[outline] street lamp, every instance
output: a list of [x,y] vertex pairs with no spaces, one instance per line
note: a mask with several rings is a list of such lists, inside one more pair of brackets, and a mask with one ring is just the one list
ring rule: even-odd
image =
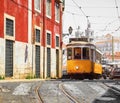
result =
[[70,26],[68,29],[69,34],[72,34],[73,28]]
[[112,62],[114,62],[114,37],[112,35]]

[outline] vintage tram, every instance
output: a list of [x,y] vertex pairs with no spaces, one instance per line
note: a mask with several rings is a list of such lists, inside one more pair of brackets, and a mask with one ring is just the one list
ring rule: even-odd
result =
[[89,39],[87,38],[72,38],[71,37],[69,45],[68,43],[66,47],[67,53],[67,68],[66,66],[67,72],[67,78],[84,79],[86,78],[91,79],[95,79],[93,78],[97,79],[101,77],[102,75],[102,69],[101,60],[102,54],[96,47],[93,43],[89,42]]

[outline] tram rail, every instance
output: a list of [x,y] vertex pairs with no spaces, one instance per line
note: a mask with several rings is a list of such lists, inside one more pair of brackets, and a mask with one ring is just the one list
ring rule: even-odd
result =
[[[71,95],[64,87],[62,83],[61,82],[58,86],[58,87],[69,100],[73,103],[80,103],[78,99],[74,96]],[[41,96],[39,91],[41,86],[41,84],[38,86],[36,86],[35,91],[36,94],[38,99],[37,99],[39,103],[44,103],[44,102]]]
[[39,90],[41,86],[41,84],[38,86],[36,86],[35,90],[36,96],[37,94],[38,102],[40,103],[44,103],[44,102],[39,92]]
[[[114,87],[107,84],[103,82],[103,84],[109,88],[113,91],[119,94],[120,94],[120,90]],[[117,83],[117,82],[116,81],[116,83]]]
[[[53,89],[53,90],[47,89],[51,91],[49,92],[52,94],[54,94],[54,91],[55,93],[58,92],[56,93],[61,95],[54,95],[53,98],[53,99],[57,99],[58,102],[59,99],[59,101],[63,101],[63,100],[61,100],[61,96],[62,94],[64,98],[64,101],[69,102],[68,101],[72,103],[84,103],[82,102],[87,103],[89,103],[89,99],[87,97],[87,99],[83,96],[82,95],[79,99],[79,96],[75,95],[75,94],[68,90],[67,89],[65,84],[64,86],[63,80],[61,84],[60,82],[55,86],[57,87]],[[40,94],[40,88],[42,84],[41,82],[39,86],[38,84],[35,89],[35,92],[37,96],[38,103],[45,103],[46,99],[48,98],[46,97],[44,98],[45,100],[44,102],[41,92]],[[102,88],[108,89],[105,87],[109,87],[107,88],[118,94],[120,94],[120,90],[118,90],[113,86],[109,84],[106,84],[110,82],[101,81],[102,84],[104,85],[99,85],[104,87]],[[50,93],[47,91],[47,90],[46,88],[46,93]],[[109,83],[113,83],[115,82],[111,82]],[[56,89],[58,91],[55,92]],[[56,101],[56,100],[52,100],[55,101]],[[49,102],[48,100],[47,102]],[[51,97],[52,99],[52,96]]]
[[64,87],[63,84],[59,84],[59,87],[66,96],[74,103],[80,103],[78,99],[73,96],[69,93],[67,91]]

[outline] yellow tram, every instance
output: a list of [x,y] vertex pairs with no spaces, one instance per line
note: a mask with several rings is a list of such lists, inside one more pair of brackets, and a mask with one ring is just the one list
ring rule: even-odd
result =
[[67,75],[71,78],[83,79],[85,78],[92,79],[96,78],[96,79],[100,78],[102,74],[102,70],[101,59],[102,54],[97,48],[96,50],[96,46],[90,42],[88,42],[88,38],[71,38],[70,40],[71,42],[66,46],[67,52]]

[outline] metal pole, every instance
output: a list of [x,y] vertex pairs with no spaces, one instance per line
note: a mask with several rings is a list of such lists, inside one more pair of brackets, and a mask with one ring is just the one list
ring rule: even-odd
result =
[[114,62],[114,37],[112,35],[112,62]]

